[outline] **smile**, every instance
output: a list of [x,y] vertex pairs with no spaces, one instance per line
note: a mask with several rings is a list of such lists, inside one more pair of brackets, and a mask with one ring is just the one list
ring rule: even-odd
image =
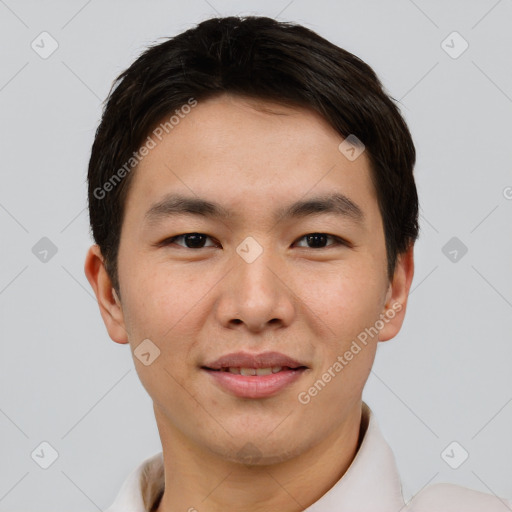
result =
[[283,370],[289,369],[288,367],[274,366],[275,367],[259,368],[245,368],[235,367],[223,368],[215,371],[221,371],[246,376],[257,376],[268,375],[279,372]]
[[274,396],[297,381],[309,368],[294,359],[276,352],[268,352],[260,354],[251,354],[240,352],[223,356],[215,361],[201,367],[217,387],[223,391],[240,398],[249,398],[256,399]]

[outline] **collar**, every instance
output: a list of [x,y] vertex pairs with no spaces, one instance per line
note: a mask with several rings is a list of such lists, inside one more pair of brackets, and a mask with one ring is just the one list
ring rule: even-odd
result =
[[374,414],[366,403],[362,401],[362,411],[361,428],[366,430],[362,441],[354,459],[345,473],[331,489],[304,512],[330,512],[338,510],[350,510],[350,512],[396,512],[404,508],[405,503],[403,498],[400,478],[393,453],[381,432]]
[[[349,510],[353,512],[396,512],[404,507],[401,483],[394,456],[388,444],[382,435],[375,416],[366,403],[362,402],[361,432],[363,437],[355,457],[348,469],[337,483],[325,494],[304,512],[331,512],[337,510]],[[159,452],[144,460],[128,477],[124,482],[113,504],[104,512],[150,512],[151,508],[164,486],[164,471],[163,452]]]

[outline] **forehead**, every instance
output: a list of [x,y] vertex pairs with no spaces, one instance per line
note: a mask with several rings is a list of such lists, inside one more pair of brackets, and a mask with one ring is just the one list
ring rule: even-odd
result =
[[370,219],[376,207],[376,196],[370,176],[369,161],[364,153],[352,162],[337,149],[343,138],[317,112],[264,101],[225,95],[198,103],[188,114],[182,116],[141,161],[135,171],[128,195],[126,208],[137,211],[138,215],[144,217],[149,209],[171,192],[176,192],[189,196],[195,196],[220,203],[228,209],[257,212],[260,217],[266,211],[273,216],[287,205],[310,196],[324,196],[328,193],[339,192],[361,208]]

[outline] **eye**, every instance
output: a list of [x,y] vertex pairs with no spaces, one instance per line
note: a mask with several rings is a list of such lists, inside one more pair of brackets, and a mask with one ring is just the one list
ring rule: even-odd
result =
[[[204,243],[206,239],[212,239],[209,236],[201,233],[185,233],[187,234],[178,235],[167,239],[158,244],[162,246],[174,244],[178,240],[182,239],[186,243],[185,248],[194,249],[200,249],[205,247]],[[216,246],[215,245],[205,246],[210,247]],[[181,245],[180,243],[176,245]]]
[[323,233],[310,233],[300,238],[299,240],[305,239],[307,244],[311,244],[314,246],[305,248],[320,248],[320,249],[325,247],[325,243],[329,238],[335,242],[330,246],[337,246],[341,245],[350,246],[348,242],[336,236]]
[[[199,249],[207,247],[214,247],[218,244],[206,245],[204,244],[207,239],[214,240],[210,237],[202,233],[187,233],[168,238],[156,245],[161,246],[166,246],[176,244],[188,249]],[[312,244],[312,248],[307,246],[304,248],[316,249],[320,249],[332,246],[338,246],[342,245],[350,247],[350,243],[339,237],[323,233],[310,233],[298,239],[299,240],[306,240],[306,244]],[[334,242],[329,245],[325,245],[328,239],[332,240]],[[184,242],[184,246],[181,244],[176,242],[180,240]]]

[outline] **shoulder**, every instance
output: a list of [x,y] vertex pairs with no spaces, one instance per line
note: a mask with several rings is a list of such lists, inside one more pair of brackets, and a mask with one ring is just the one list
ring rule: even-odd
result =
[[420,491],[411,501],[406,512],[505,512],[507,509],[512,510],[512,501],[489,494],[481,492],[458,485],[444,483],[434,484]]

